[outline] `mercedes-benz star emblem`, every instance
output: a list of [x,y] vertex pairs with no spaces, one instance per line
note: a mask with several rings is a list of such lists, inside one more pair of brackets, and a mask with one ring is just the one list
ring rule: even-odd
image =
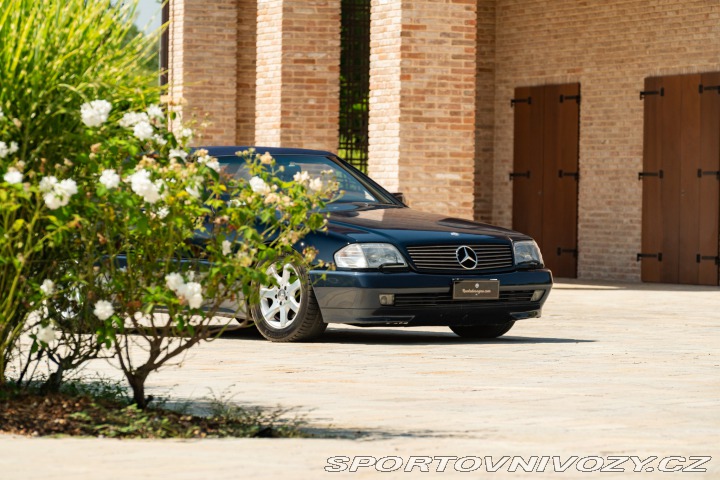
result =
[[473,249],[467,246],[460,246],[456,251],[456,257],[460,265],[464,268],[469,270],[476,269],[478,260],[477,256]]

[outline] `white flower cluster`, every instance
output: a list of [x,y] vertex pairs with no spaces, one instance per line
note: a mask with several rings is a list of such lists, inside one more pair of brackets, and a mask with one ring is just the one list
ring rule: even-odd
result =
[[18,144],[15,142],[10,142],[10,145],[8,145],[4,142],[0,141],[0,158],[4,158],[9,154],[13,154],[17,152],[19,148]]
[[130,128],[141,122],[149,122],[149,117],[147,113],[143,112],[126,112],[123,116],[119,122],[119,125],[126,128]]
[[3,176],[3,180],[9,184],[18,184],[22,182],[23,178],[23,174],[14,168],[10,168]]
[[257,176],[253,176],[250,180],[249,183],[253,191],[254,192],[260,194],[265,195],[269,194],[272,190],[270,186],[261,178]]
[[221,169],[221,165],[217,159],[207,154],[202,156],[198,157],[197,162],[206,166],[219,173]]
[[162,108],[155,104],[153,104],[148,107],[146,111],[148,116],[149,117],[153,119],[163,119],[164,117],[164,113],[162,109]]
[[169,152],[169,157],[170,159],[177,158],[184,160],[188,155],[188,154],[185,150],[181,149],[177,149],[171,148]]
[[106,122],[112,107],[111,103],[105,100],[95,100],[88,103],[84,103],[81,107],[81,119],[84,124],[89,127],[97,127]]
[[103,321],[109,319],[115,312],[112,303],[108,301],[104,300],[100,300],[95,303],[95,307],[93,312],[97,318]]
[[189,183],[185,190],[188,194],[195,198],[200,198],[203,181],[204,180],[202,176],[195,176],[189,179]]
[[222,251],[223,255],[227,256],[230,255],[230,254],[232,250],[232,246],[231,242],[227,240],[223,240],[222,245]]
[[58,338],[58,333],[50,323],[46,326],[42,327],[42,326],[37,329],[35,333],[35,336],[38,341],[47,345],[48,345]]
[[159,180],[152,182],[150,178],[150,172],[141,168],[126,179],[131,183],[131,190],[142,197],[148,203],[153,204],[162,198],[161,192],[165,187],[163,180]]
[[40,190],[44,193],[43,198],[48,208],[52,210],[65,206],[69,203],[70,197],[78,192],[77,183],[71,179],[66,179],[58,182],[57,178],[52,176],[42,178],[39,186]]
[[202,292],[202,288],[200,284],[192,281],[186,283],[183,277],[178,273],[172,273],[165,276],[166,285],[171,290],[179,297],[187,302],[188,306],[193,309],[200,308],[203,302]]
[[41,292],[46,296],[52,296],[55,292],[55,284],[52,280],[48,279],[44,280],[40,287]]
[[193,133],[192,129],[185,127],[186,128],[181,128],[179,132],[179,138],[181,139],[188,140],[192,137]]
[[120,177],[114,169],[104,169],[99,179],[99,182],[108,189],[112,189],[118,187],[120,182]]
[[307,186],[310,190],[314,191],[318,191],[322,189],[323,185],[322,179],[318,177],[311,179],[309,174],[306,170],[301,172],[297,172],[293,177],[294,181]]
[[120,185],[120,177],[114,169],[110,168],[104,170],[100,177],[100,182],[109,190],[113,188],[117,188],[118,185]]
[[[133,129],[133,135],[140,140],[147,140],[154,137],[154,130],[150,122],[150,117],[148,113],[144,112],[129,112],[124,114],[119,123],[122,127]],[[153,115],[158,112],[153,111]],[[160,113],[162,116],[162,112],[160,109]]]

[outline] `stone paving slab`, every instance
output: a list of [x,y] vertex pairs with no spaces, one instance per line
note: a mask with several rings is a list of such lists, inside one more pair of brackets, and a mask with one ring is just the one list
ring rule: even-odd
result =
[[[357,439],[254,439],[187,441],[120,441],[104,439],[31,439],[0,435],[0,479],[65,478],[319,478],[330,456],[456,456],[491,456],[496,460],[505,455],[578,457],[615,455],[656,456],[712,456],[707,473],[693,474],[691,478],[720,478],[720,289],[709,287],[605,284],[566,282],[557,284],[546,305],[543,318],[518,323],[507,336],[495,341],[466,341],[445,328],[381,329],[330,327],[321,342],[310,344],[271,344],[251,332],[231,333],[190,353],[181,367],[171,367],[149,378],[150,392],[201,404],[211,393],[243,404],[294,407],[316,426],[335,428],[347,436],[358,430],[365,434]],[[103,361],[90,368],[115,378],[118,374]],[[444,474],[477,478],[484,467],[474,473],[459,473],[450,468]],[[371,467],[350,475],[361,478],[380,474]],[[562,475],[567,479],[588,476],[573,468]],[[383,478],[407,477],[410,473],[382,473]],[[491,475],[518,476],[505,470]],[[656,471],[638,476],[667,476]],[[633,464],[625,464],[625,475],[629,475]]]

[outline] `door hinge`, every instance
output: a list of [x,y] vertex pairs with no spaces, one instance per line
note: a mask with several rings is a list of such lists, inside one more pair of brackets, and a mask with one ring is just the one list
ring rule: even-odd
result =
[[664,175],[664,174],[663,170],[659,170],[658,172],[639,172],[638,175],[638,180],[641,180],[646,177],[658,177],[659,179],[663,179]]
[[720,256],[704,256],[698,253],[696,256],[696,259],[697,263],[701,263],[701,261],[710,260],[714,261],[715,265],[720,265]]
[[520,172],[522,173],[513,172],[509,173],[509,180],[511,181],[518,177],[524,177],[529,179],[530,177],[530,172],[529,170],[526,172]]
[[580,104],[581,98],[580,94],[576,95],[571,95],[573,96],[565,95],[560,95],[559,99],[560,103],[564,103],[565,100],[575,100],[577,104]]
[[639,95],[640,100],[643,100],[645,96],[651,95],[655,95],[664,96],[664,87],[659,90],[647,91],[641,91]]
[[579,256],[578,255],[578,250],[576,249],[566,249],[559,247],[557,247],[557,255],[559,256],[566,253],[570,253],[575,257]]
[[533,104],[532,103],[532,97],[530,96],[526,98],[522,98],[512,99],[510,100],[511,107],[514,107],[516,103],[526,103],[529,105]]
[[697,169],[697,174],[698,178],[702,178],[704,176],[708,176],[713,175],[711,176],[716,176],[717,179],[720,180],[720,171],[704,171],[701,169]]
[[702,84],[700,84],[698,89],[700,94],[703,94],[705,90],[706,91],[710,91],[715,90],[720,96],[720,85],[710,86],[705,86]]
[[653,254],[639,253],[638,252],[636,259],[637,262],[641,261],[641,259],[646,258],[656,258],[657,260],[661,262],[663,257],[662,253]]
[[579,172],[566,172],[562,170],[558,170],[558,178],[570,177],[574,177],[576,179],[574,180],[579,180]]

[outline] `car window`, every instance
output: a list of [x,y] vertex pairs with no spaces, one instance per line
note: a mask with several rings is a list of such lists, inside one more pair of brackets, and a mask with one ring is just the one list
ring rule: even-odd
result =
[[[362,202],[373,203],[390,203],[385,194],[367,183],[363,182],[361,177],[356,173],[346,169],[328,157],[309,155],[275,155],[276,167],[282,166],[284,171],[276,173],[278,177],[285,181],[291,181],[297,173],[307,172],[311,178],[319,177],[325,172],[338,183],[340,194],[332,203],[340,203]],[[218,160],[222,165],[224,173],[231,175],[236,178],[251,179],[244,158],[234,156],[230,157],[219,156]]]

